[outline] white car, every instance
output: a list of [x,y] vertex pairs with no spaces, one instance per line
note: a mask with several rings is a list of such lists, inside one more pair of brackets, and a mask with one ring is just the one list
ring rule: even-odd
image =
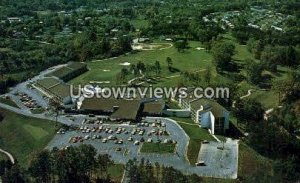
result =
[[134,138],[130,137],[129,136],[128,141],[133,141],[133,139]]
[[139,145],[141,143],[139,141],[135,141],[134,144],[135,145]]
[[90,137],[91,136],[87,135],[84,137],[84,140],[88,140]]
[[111,135],[108,137],[108,140],[115,140],[117,138],[115,136]]
[[105,138],[101,141],[104,143],[108,142],[107,141],[107,139]]

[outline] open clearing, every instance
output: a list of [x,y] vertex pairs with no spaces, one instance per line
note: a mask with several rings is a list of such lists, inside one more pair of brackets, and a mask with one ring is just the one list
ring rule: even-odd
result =
[[0,112],[4,115],[4,120],[0,124],[0,147],[9,152],[17,159],[22,166],[26,166],[28,162],[28,158],[32,152],[40,150],[44,148],[48,143],[52,139],[56,132],[56,128],[54,122],[33,118],[26,117],[0,108]]
[[[162,69],[161,73],[163,77],[171,76],[175,74],[171,72],[167,68],[166,58],[169,57],[174,61],[172,66],[180,71],[190,71],[192,72],[197,70],[204,69],[208,66],[212,66],[212,59],[210,54],[204,50],[196,50],[195,48],[202,46],[199,42],[189,42],[189,45],[191,48],[182,53],[180,53],[173,47],[167,49],[159,50],[141,51],[135,54],[124,55],[114,59],[110,59],[99,62],[88,62],[88,67],[90,70],[71,81],[69,81],[73,84],[87,84],[91,81],[110,81],[111,86],[116,84],[116,75],[120,72],[122,68],[130,66],[123,66],[119,64],[125,63],[136,64],[140,61],[146,64],[153,64],[157,61],[159,61]],[[178,81],[178,78],[173,78],[159,83],[160,85],[171,86]],[[110,72],[103,71],[103,69],[110,70]],[[129,80],[134,77],[132,74],[132,78],[126,78]]]

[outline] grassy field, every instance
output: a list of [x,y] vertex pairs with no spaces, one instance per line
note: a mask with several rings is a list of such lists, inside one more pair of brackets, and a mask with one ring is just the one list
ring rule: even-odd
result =
[[238,175],[241,180],[245,180],[250,179],[254,176],[259,174],[262,173],[265,175],[271,175],[273,174],[272,169],[272,162],[268,159],[260,155],[250,147],[245,144],[246,143],[241,142],[239,146],[239,156]]
[[272,91],[256,91],[249,97],[256,100],[262,104],[264,108],[264,109],[268,109],[273,108],[279,105],[279,96],[278,92]]
[[0,97],[0,103],[3,103],[13,107],[19,108],[15,102],[10,99],[8,99]]
[[[170,72],[167,67],[166,58],[169,57],[173,60],[173,67],[181,71],[197,71],[203,69],[205,69],[208,65],[212,65],[212,60],[211,55],[207,52],[203,50],[196,50],[197,47],[201,47],[201,44],[198,42],[189,42],[190,49],[187,50],[183,53],[179,53],[174,47],[167,49],[163,50],[141,51],[137,53],[121,56],[117,58],[101,61],[93,61],[88,63],[88,67],[90,70],[71,81],[71,83],[76,84],[86,84],[92,81],[110,81],[112,85],[116,84],[116,74],[120,72],[123,67],[130,67],[119,65],[125,62],[128,62],[132,64],[135,64],[141,61],[146,64],[153,64],[157,61],[159,61],[162,69],[161,76],[170,76],[179,74],[179,72],[175,73]],[[163,85],[170,85],[175,83],[178,78],[173,78],[166,81],[167,83]]]
[[210,135],[206,129],[201,128],[196,124],[189,118],[177,118],[173,117],[172,119],[173,119],[183,128],[186,133],[190,138],[190,142],[189,142],[187,155],[189,160],[192,165],[194,165],[197,161],[198,156],[201,145],[201,143],[203,140],[207,140],[214,141],[215,139]]
[[4,120],[0,124],[0,147],[9,152],[17,159],[22,166],[26,166],[28,162],[28,158],[30,153],[43,149],[48,143],[52,139],[56,132],[56,128],[53,122],[39,119],[26,117],[0,108],[0,112],[4,115]]
[[140,152],[145,153],[156,153],[160,154],[169,153],[174,153],[175,151],[175,144],[169,144],[153,143],[143,143],[142,147],[140,151]]
[[44,110],[46,109],[40,108],[36,108],[38,109],[33,109],[30,111],[34,114],[40,114],[46,111]]
[[7,156],[6,156],[2,153],[0,153],[0,161],[4,160],[8,160]]
[[123,166],[125,165],[119,164],[114,164],[108,168],[108,173],[110,177],[111,177],[114,182],[121,182],[125,167]]

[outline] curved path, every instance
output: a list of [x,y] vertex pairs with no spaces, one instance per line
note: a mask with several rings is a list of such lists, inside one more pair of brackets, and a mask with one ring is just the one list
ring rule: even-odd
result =
[[142,79],[146,76],[140,71],[141,76],[137,77],[134,78],[128,81],[128,85],[131,85],[133,81],[140,79]]
[[16,163],[15,162],[15,161],[12,155],[8,152],[2,149],[0,149],[0,152],[4,154],[8,157],[12,164]]
[[[265,110],[264,115],[264,119],[267,120],[268,120],[269,114],[273,112],[276,108],[280,108],[283,106],[279,106]],[[256,90],[252,89],[250,89],[248,90],[246,95],[240,97],[240,99],[243,99],[248,97],[252,95],[251,94]],[[233,101],[232,107],[236,107],[235,106],[236,101]]]
[[246,95],[240,97],[240,99],[246,98],[250,96],[251,95],[253,91],[256,91],[254,89],[250,89],[248,90]]
[[[240,99],[243,99],[248,97],[254,92],[252,91],[256,91],[253,89],[249,89],[247,92],[247,94],[240,97]],[[235,105],[236,101],[233,101],[232,106],[234,109],[235,107]]]

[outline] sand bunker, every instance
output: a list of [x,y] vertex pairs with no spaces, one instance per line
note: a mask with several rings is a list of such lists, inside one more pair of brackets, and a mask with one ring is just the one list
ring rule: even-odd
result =
[[111,82],[109,81],[91,81],[88,83],[93,84],[109,84]]
[[122,62],[124,63],[120,63],[119,65],[126,66],[128,66],[132,64],[128,62]]
[[197,47],[196,50],[205,50],[205,48],[199,47]]

